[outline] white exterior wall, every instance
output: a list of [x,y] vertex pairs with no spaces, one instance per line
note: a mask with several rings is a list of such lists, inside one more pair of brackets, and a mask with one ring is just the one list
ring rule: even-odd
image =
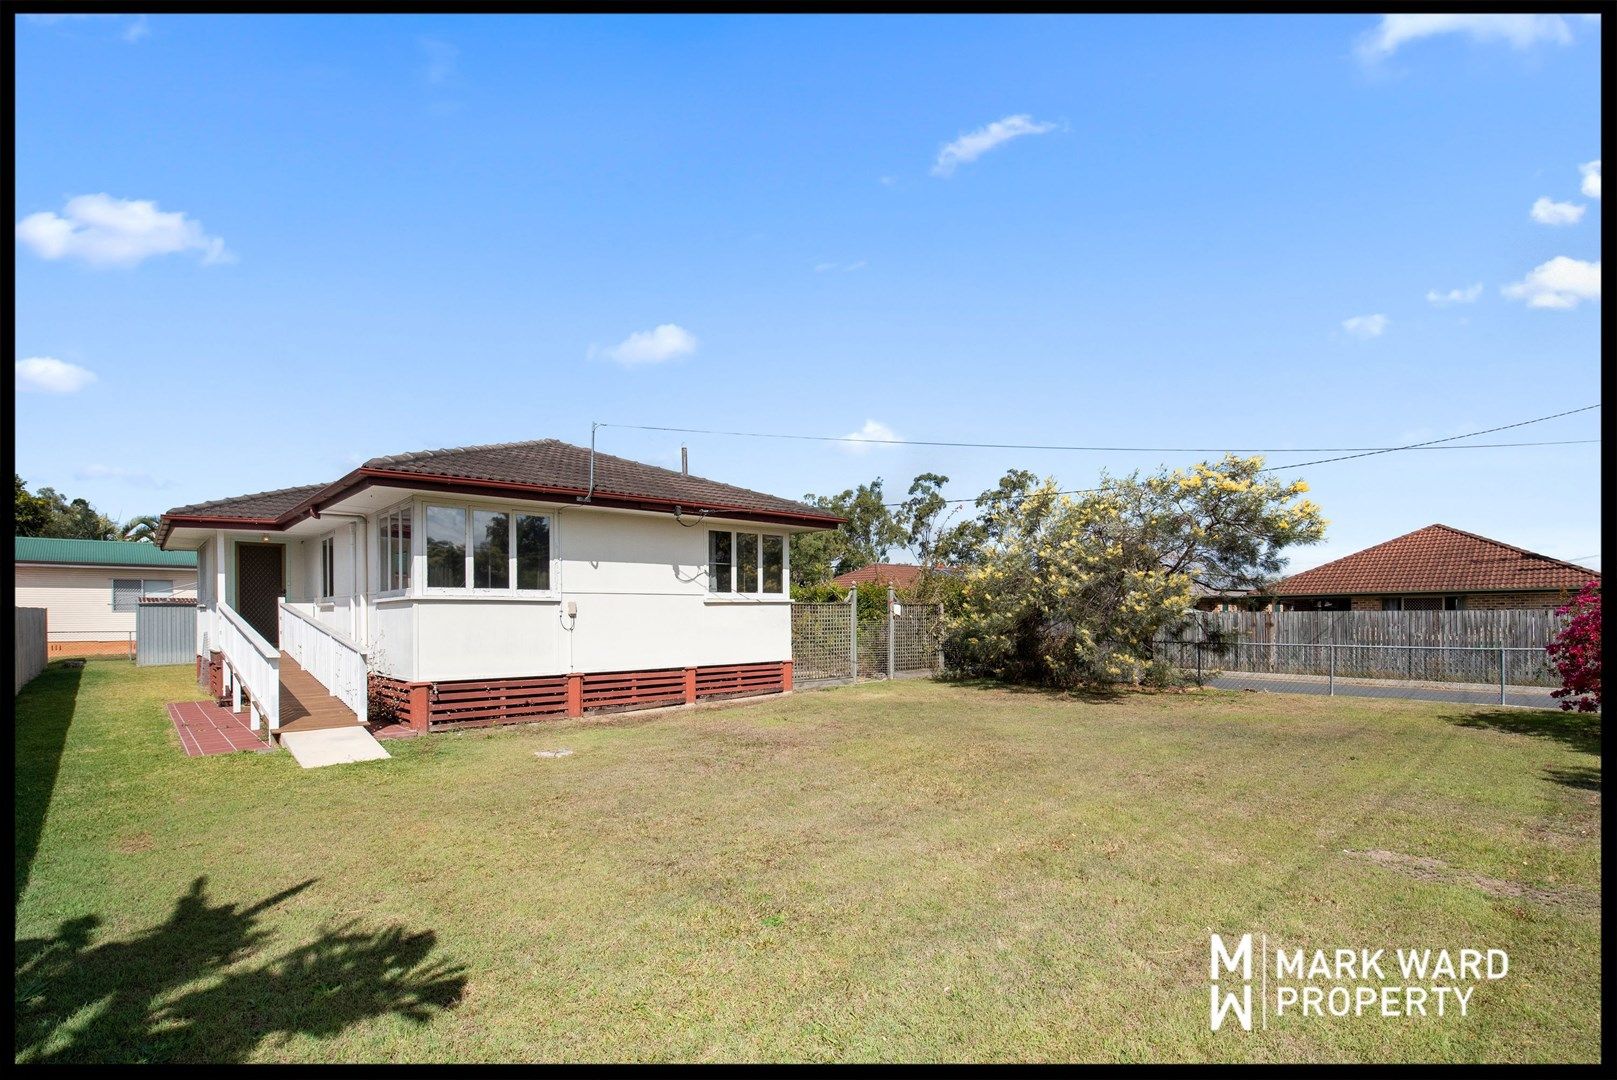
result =
[[15,604],[19,607],[38,607],[47,609],[48,640],[54,642],[127,641],[136,629],[136,613],[112,611],[112,583],[114,579],[166,580],[172,583],[173,596],[196,596],[197,571],[174,567],[79,567],[39,564],[15,565]]
[[[428,496],[414,502],[411,598],[371,600],[370,655],[373,670],[409,681],[439,681],[783,661],[791,659],[790,603],[785,595],[766,599],[717,597],[707,591],[708,522],[688,528],[667,515]],[[543,598],[425,595],[424,506],[428,504],[527,507],[552,514],[552,594]],[[713,527],[788,535],[785,529],[750,523],[714,523]],[[374,522],[367,532],[371,590],[376,589]],[[568,603],[577,604],[576,619],[566,616]]]

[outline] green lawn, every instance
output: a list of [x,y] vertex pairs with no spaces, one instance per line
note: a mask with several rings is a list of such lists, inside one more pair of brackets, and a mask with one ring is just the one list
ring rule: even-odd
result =
[[[403,1061],[666,1060],[1598,1060],[1600,728],[1588,717],[1412,702],[1213,692],[1087,699],[915,681],[826,690],[728,708],[458,733],[388,744],[392,760],[304,771],[285,753],[186,759],[161,704],[197,695],[190,671],[94,661],[76,672],[55,663],[17,699],[17,1060]],[[1208,1030],[1208,931],[1260,933],[1294,946],[1477,946],[1509,949],[1511,975],[1477,990],[1468,1019],[1284,1021],[1253,1033]],[[540,760],[533,751],[562,745],[574,755]]]

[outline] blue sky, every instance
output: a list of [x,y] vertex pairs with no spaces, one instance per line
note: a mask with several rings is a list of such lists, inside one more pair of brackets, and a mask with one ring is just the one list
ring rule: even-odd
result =
[[[1397,445],[1510,423],[1599,401],[1599,22],[1575,16],[1461,16],[1423,22],[1360,17],[691,18],[599,17],[22,17],[17,24],[17,468],[32,485],[49,484],[124,516],[207,498],[332,479],[370,455],[545,436],[587,444],[591,421],[837,436],[865,430],[912,439],[1234,449]],[[1405,452],[1301,470],[1332,524],[1325,544],[1295,553],[1299,569],[1437,521],[1570,559],[1600,551],[1597,445]],[[875,447],[606,430],[602,450],[672,466],[687,441],[694,472],[792,497],[840,490],[880,474],[896,500],[918,471],[944,472],[956,497],[972,497],[1013,466],[1086,487],[1099,471],[1186,465],[1204,455]],[[1599,410],[1484,440],[1597,438]]]

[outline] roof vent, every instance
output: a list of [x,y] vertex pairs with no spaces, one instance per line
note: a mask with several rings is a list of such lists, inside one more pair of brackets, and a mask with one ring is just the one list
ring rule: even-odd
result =
[[681,449],[681,474],[688,476],[688,447],[682,444]]

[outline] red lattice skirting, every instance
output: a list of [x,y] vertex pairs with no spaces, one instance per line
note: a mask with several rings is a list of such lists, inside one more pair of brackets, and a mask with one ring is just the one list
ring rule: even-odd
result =
[[791,661],[503,679],[410,682],[372,674],[369,681],[373,715],[391,711],[399,721],[419,730],[470,727],[523,722],[602,711],[618,711],[692,703],[704,699],[779,693],[791,689]]

